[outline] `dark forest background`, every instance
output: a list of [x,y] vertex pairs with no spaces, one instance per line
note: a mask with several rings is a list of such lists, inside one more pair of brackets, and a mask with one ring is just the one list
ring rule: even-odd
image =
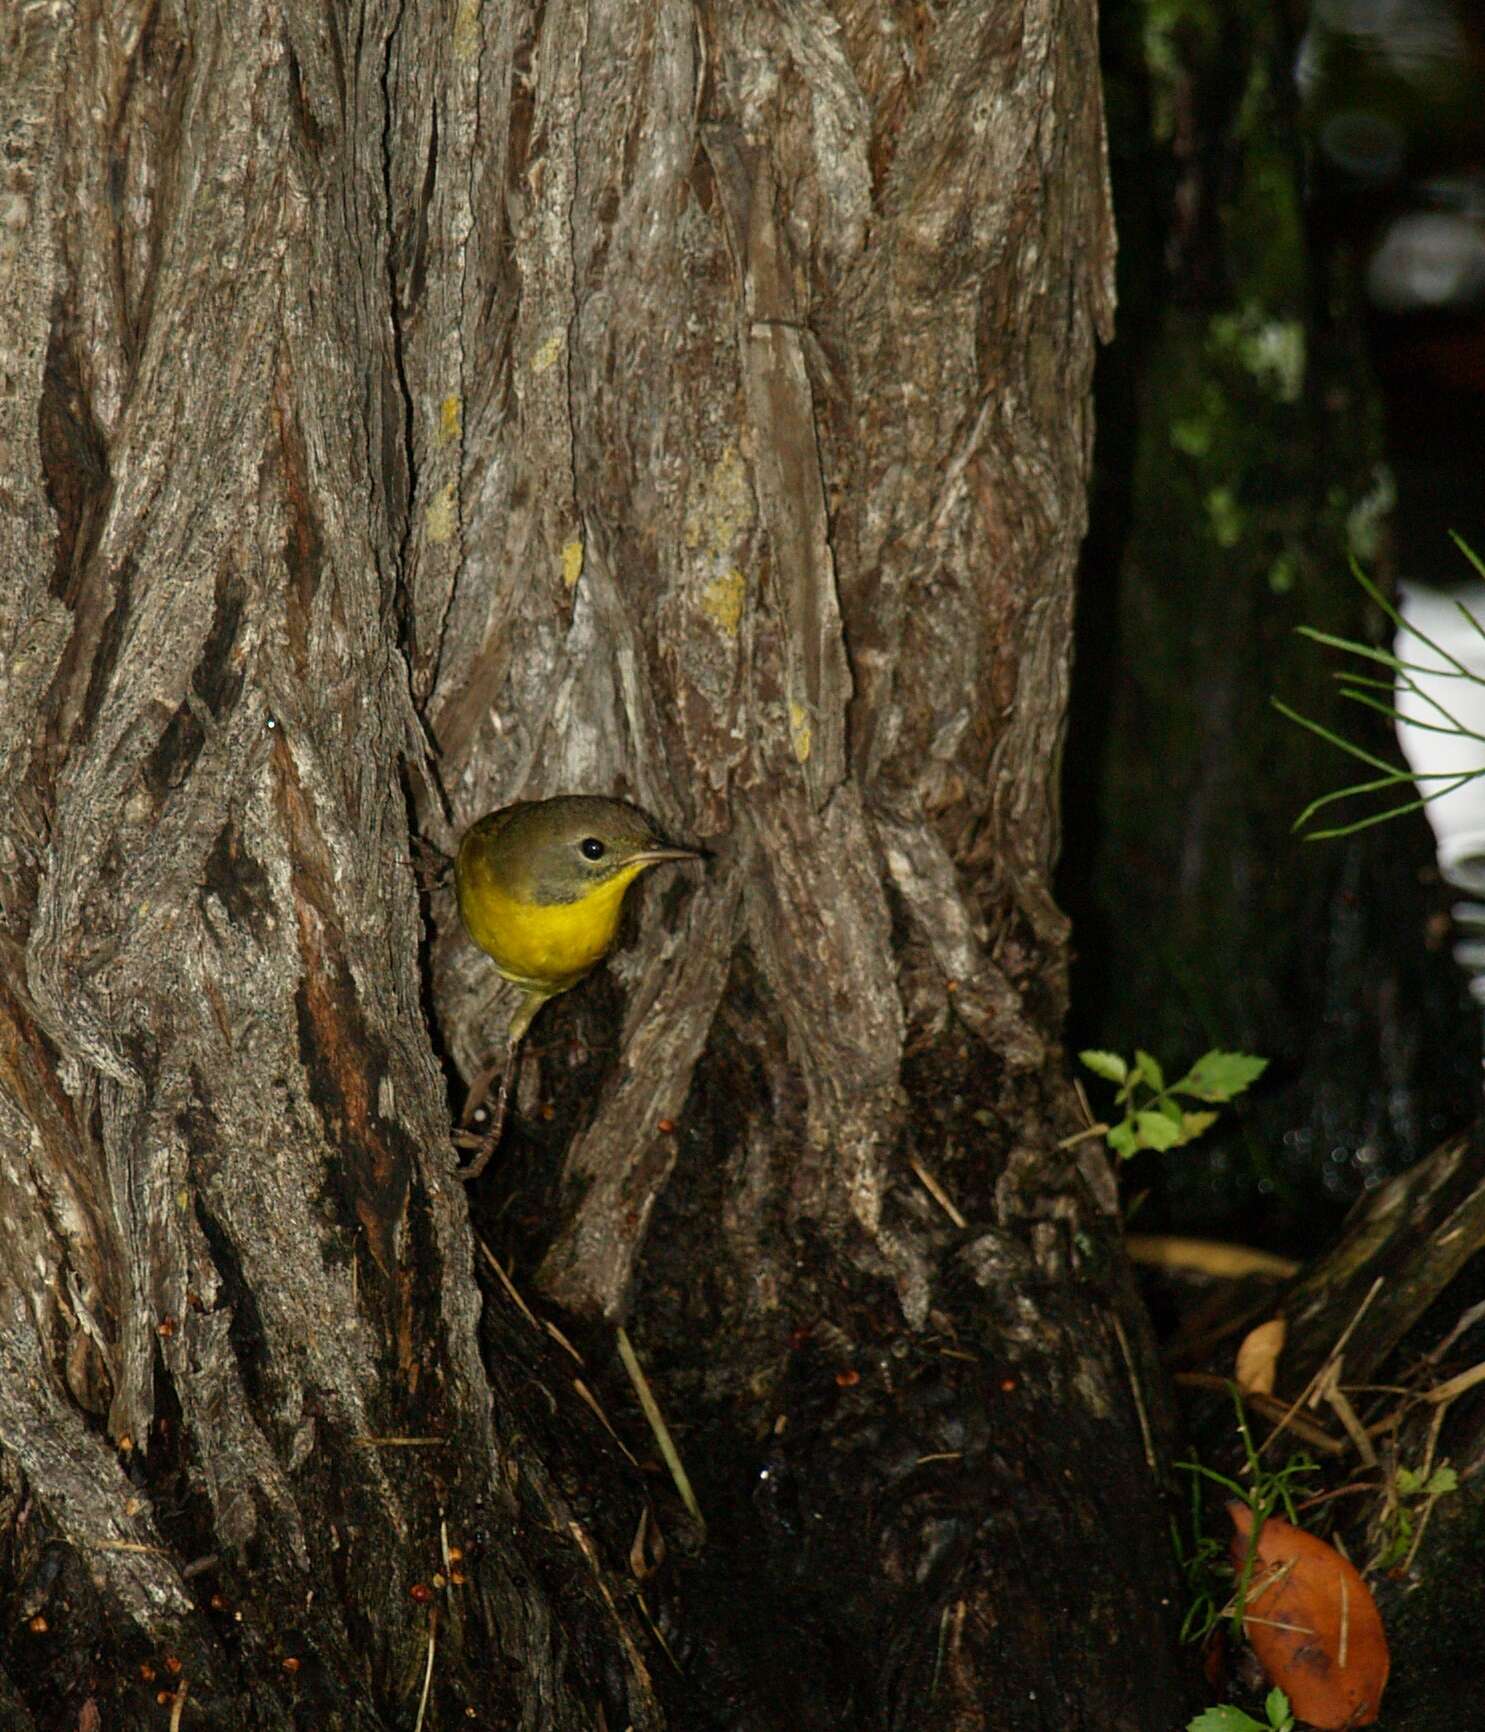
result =
[[1416,211],[1479,207],[1485,58],[1479,21],[1468,6],[1368,6],[1112,0],[1101,9],[1113,186],[1120,234],[1118,339],[1099,358],[1094,505],[1081,577],[1059,894],[1075,921],[1071,1045],[1150,1049],[1171,1066],[1219,1044],[1269,1057],[1264,1085],[1203,1143],[1172,1157],[1144,1156],[1129,1173],[1140,1228],[1222,1233],[1304,1255],[1325,1241],[1357,1197],[1472,1121],[1479,1099],[1479,1015],[1451,953],[1450,904],[1421,813],[1336,841],[1302,841],[1292,824],[1314,797],[1355,779],[1344,756],[1276,713],[1275,697],[1396,761],[1386,723],[1337,698],[1335,657],[1295,634],[1301,625],[1384,645],[1391,628],[1349,574],[1353,556],[1386,590],[1402,575],[1450,585],[1469,573],[1448,532],[1485,542],[1485,310],[1477,283],[1434,309],[1379,307],[1366,275],[1391,222]]

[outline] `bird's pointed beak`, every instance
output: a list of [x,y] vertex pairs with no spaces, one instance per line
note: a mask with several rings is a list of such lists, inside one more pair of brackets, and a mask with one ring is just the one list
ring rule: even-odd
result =
[[630,857],[631,861],[646,865],[671,861],[699,860],[707,857],[703,851],[671,845],[662,845],[640,851]]

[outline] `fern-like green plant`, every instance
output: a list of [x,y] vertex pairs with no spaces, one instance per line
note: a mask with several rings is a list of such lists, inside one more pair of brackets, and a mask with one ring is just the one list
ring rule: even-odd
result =
[[[1294,828],[1301,831],[1321,812],[1342,801],[1409,788],[1413,796],[1347,823],[1330,824],[1308,832],[1308,840],[1342,837],[1421,808],[1485,774],[1485,735],[1467,725],[1431,690],[1420,684],[1417,676],[1425,675],[1431,685],[1443,677],[1485,684],[1485,679],[1407,620],[1353,559],[1351,571],[1366,594],[1396,627],[1405,628],[1439,658],[1441,666],[1429,667],[1403,660],[1390,651],[1304,625],[1299,634],[1320,645],[1345,652],[1362,663],[1388,670],[1387,679],[1363,673],[1353,664],[1336,672],[1341,696],[1406,727],[1480,742],[1480,764],[1472,769],[1416,773],[1406,766],[1393,764],[1277,698],[1271,700],[1279,713],[1378,773],[1329,792],[1310,802],[1295,821]],[[1416,698],[1435,719],[1426,721],[1418,715],[1403,716],[1394,705],[1398,691]],[[1478,575],[1485,580],[1485,563],[1459,535],[1451,537]],[[1485,644],[1485,627],[1463,602],[1455,601],[1460,613]]]

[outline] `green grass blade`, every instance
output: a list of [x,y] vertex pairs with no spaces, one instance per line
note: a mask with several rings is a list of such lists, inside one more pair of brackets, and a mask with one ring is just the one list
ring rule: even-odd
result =
[[[1425,807],[1435,799],[1452,792],[1452,787],[1434,791],[1413,801],[1376,813],[1345,826],[1339,826],[1311,832],[1304,840],[1315,841],[1340,838]],[[1463,786],[1465,782],[1474,779],[1477,772],[1457,780],[1456,786]]]
[[1401,627],[1404,622],[1395,604],[1366,573],[1358,558],[1353,554],[1349,560],[1349,564],[1353,577],[1370,599],[1374,602],[1396,627]]
[[1463,678],[1479,682],[1478,675],[1410,627],[1409,630],[1454,665],[1445,667],[1403,661],[1393,653],[1305,625],[1295,627],[1296,634],[1318,644],[1340,650],[1381,664],[1399,672],[1422,673],[1436,679]]
[[1336,649],[1398,669],[1404,665],[1392,653],[1306,625],[1295,628],[1298,635],[1323,646]]
[[1398,724],[1425,731],[1431,731],[1462,739],[1473,739],[1485,745],[1485,735],[1460,723],[1446,711],[1442,711],[1446,718],[1444,722],[1426,722],[1411,716],[1405,716],[1390,705],[1362,691],[1343,688],[1340,695],[1344,698],[1362,705]]
[[1291,721],[1305,728],[1335,747],[1373,768],[1389,774],[1395,773],[1395,766],[1372,754],[1319,723],[1295,710],[1278,698],[1271,698],[1271,702],[1277,711]]
[[1365,782],[1348,785],[1342,788],[1330,791],[1312,800],[1293,822],[1292,829],[1299,830],[1319,811],[1344,800],[1403,785],[1413,786],[1413,778],[1400,770],[1391,775]]
[[1485,580],[1485,563],[1465,539],[1455,531],[1451,530],[1449,534],[1456,546],[1481,578]]
[[[1458,676],[1479,681],[1478,677],[1461,660],[1430,637],[1413,621],[1404,618],[1365,575],[1353,559],[1352,568],[1353,574],[1366,592],[1383,610],[1398,630],[1404,630],[1448,663]],[[1414,667],[1414,671],[1429,672],[1440,678],[1443,674],[1443,670]]]
[[1455,606],[1473,628],[1478,636],[1485,641],[1485,628],[1467,605],[1456,597]]
[[1437,695],[1433,689],[1420,686],[1410,673],[1405,673],[1399,677],[1398,685],[1401,690],[1417,698],[1444,718],[1445,722],[1461,734],[1470,732]]

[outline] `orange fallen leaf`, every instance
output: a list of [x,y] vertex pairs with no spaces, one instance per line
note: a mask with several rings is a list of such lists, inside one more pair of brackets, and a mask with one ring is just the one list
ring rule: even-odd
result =
[[1283,1317],[1276,1317],[1254,1327],[1247,1333],[1237,1351],[1235,1363],[1235,1380],[1242,1393],[1272,1395],[1275,1386],[1277,1362],[1287,1336],[1287,1325]]
[[[1244,1619],[1245,1633],[1270,1681],[1286,1692],[1297,1719],[1324,1732],[1340,1732],[1375,1721],[1391,1661],[1380,1615],[1365,1583],[1352,1564],[1330,1545],[1278,1518],[1270,1516],[1259,1533]],[[1226,1507],[1237,1531],[1231,1550],[1238,1569],[1242,1566],[1253,1518],[1246,1505],[1233,1501]]]

